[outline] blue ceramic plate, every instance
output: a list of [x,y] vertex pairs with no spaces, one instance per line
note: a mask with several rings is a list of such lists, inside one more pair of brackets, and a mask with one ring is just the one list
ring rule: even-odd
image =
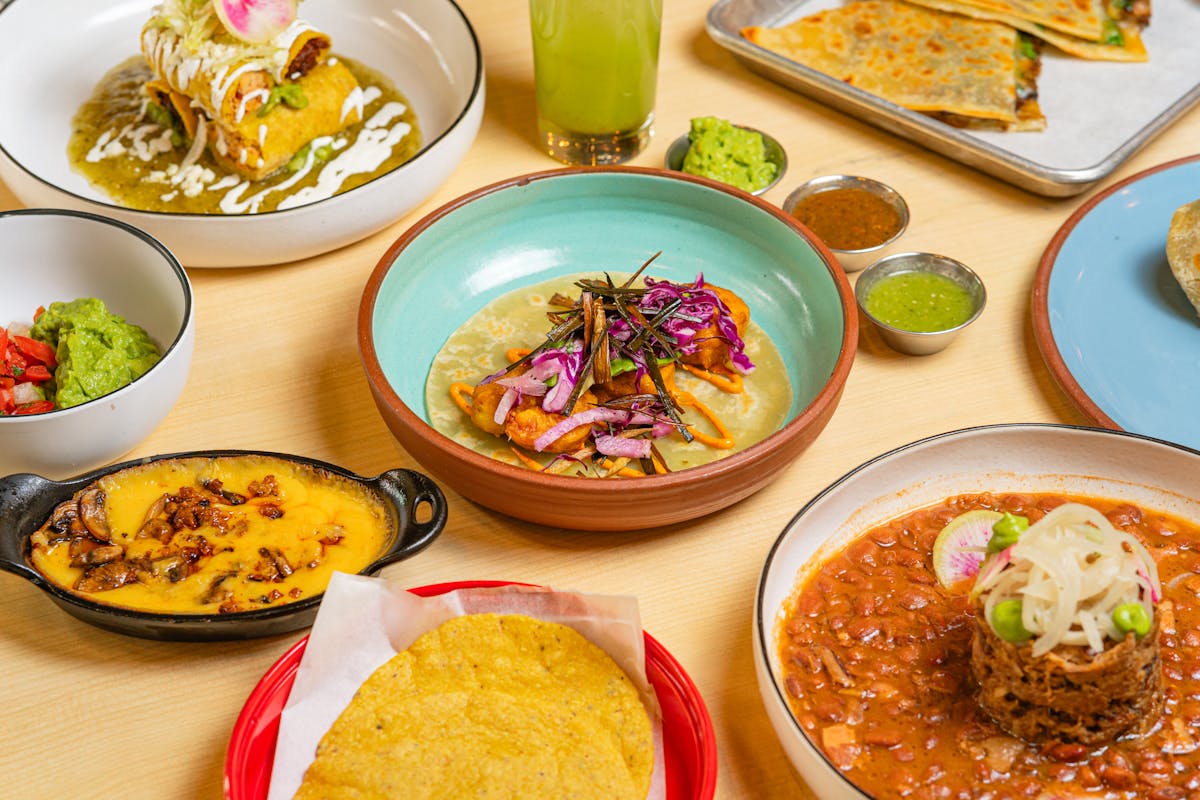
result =
[[1034,286],[1033,313],[1035,333],[1041,352],[1054,378],[1083,413],[1097,424],[1156,437],[1200,448],[1200,414],[1196,414],[1196,399],[1200,394],[1200,319],[1171,273],[1165,253],[1165,241],[1172,215],[1180,205],[1200,198],[1200,155],[1156,166],[1116,184],[1089,200],[1059,230],[1042,256]]

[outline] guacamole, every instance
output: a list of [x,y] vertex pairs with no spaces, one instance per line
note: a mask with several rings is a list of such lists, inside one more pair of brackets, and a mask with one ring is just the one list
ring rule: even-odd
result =
[[57,365],[47,391],[48,399],[53,399],[56,408],[73,407],[113,392],[128,384],[149,370],[161,358],[158,349],[145,330],[108,311],[102,300],[94,298],[81,298],[70,302],[53,302],[38,318],[30,330],[30,336],[56,349]]
[[768,186],[776,175],[777,166],[766,159],[766,149],[761,133],[737,127],[725,120],[714,117],[692,118],[689,136],[690,146],[684,159],[682,168],[685,172],[717,180],[749,192]]

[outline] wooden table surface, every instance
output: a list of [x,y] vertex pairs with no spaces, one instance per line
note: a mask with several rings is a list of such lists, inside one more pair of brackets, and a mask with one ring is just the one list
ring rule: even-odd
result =
[[[668,144],[698,115],[717,115],[773,132],[790,154],[789,174],[764,198],[778,205],[799,182],[827,173],[857,173],[881,179],[905,194],[913,213],[906,248],[943,252],[972,266],[986,281],[990,300],[985,314],[950,349],[926,358],[900,356],[865,328],[840,407],[817,442],[769,487],[722,513],[648,534],[595,534],[537,527],[498,515],[449,492],[450,518],[443,536],[421,556],[386,570],[384,576],[407,586],[459,579],[509,579],[584,591],[638,595],[645,627],[676,656],[700,688],[714,722],[719,748],[718,798],[812,798],[792,772],[761,705],[750,650],[755,583],[769,546],[803,503],[846,471],[881,452],[925,436],[965,426],[1015,421],[1086,422],[1055,386],[1037,350],[1030,321],[1030,290],[1038,258],[1056,230],[1087,196],[1053,200],[1027,193],[843,115],[749,72],[707,37],[703,21],[711,0],[667,0],[664,12],[655,139],[634,165],[661,166]],[[459,0],[480,37],[487,69],[487,103],[482,128],[463,164],[425,204],[376,235],[338,251],[297,263],[258,269],[188,270],[196,295],[197,345],[188,383],[174,412],[131,455],[226,447],[290,452],[327,460],[364,474],[419,465],[395,444],[373,406],[355,345],[356,316],[363,284],[387,246],[422,215],[464,192],[500,179],[556,166],[536,148],[528,11],[522,0]],[[44,594],[22,579],[0,574],[0,706],[3,710],[0,795],[13,798],[219,798],[228,738],[238,712],[261,675],[301,634],[240,643],[186,644],[144,641],[101,631],[60,612]],[[1102,183],[1100,188],[1147,167],[1191,153],[1200,137],[1200,111],[1193,110]],[[0,184],[0,211],[21,206]]]

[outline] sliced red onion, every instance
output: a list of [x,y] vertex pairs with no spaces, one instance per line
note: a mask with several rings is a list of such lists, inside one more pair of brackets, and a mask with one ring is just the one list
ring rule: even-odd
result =
[[509,412],[518,401],[520,396],[519,392],[509,387],[502,396],[494,414],[494,422],[498,425],[504,425]]
[[567,433],[579,427],[599,422],[606,422],[623,425],[640,424],[652,425],[659,421],[654,417],[641,411],[595,407],[571,415],[549,429],[535,440],[534,449],[540,452]]
[[507,387],[523,395],[543,396],[547,391],[546,384],[529,373],[525,373],[521,375],[505,377],[496,381],[497,384]]
[[651,453],[651,440],[645,439],[629,438],[607,434],[602,434],[594,437],[596,449],[599,453],[612,457],[640,459],[649,457]]

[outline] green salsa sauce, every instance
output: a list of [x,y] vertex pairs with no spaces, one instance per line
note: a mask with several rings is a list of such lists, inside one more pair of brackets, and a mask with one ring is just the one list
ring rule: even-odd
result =
[[[154,113],[143,117],[143,85],[154,76],[142,56],[132,57],[107,73],[75,116],[67,153],[72,167],[121,206],[159,212],[222,214],[221,199],[246,179],[232,175],[225,186],[215,184],[193,196],[152,177],[182,163],[191,143],[177,139],[173,148],[143,161],[133,153],[89,162],[88,155],[102,138],[128,126],[157,125]],[[420,133],[412,107],[384,76],[346,57],[338,57],[363,88],[376,87],[381,91],[378,97],[363,107],[363,119],[337,135],[353,145],[373,113],[389,102],[400,102],[406,109],[396,120],[409,123],[411,131],[394,146],[388,158],[373,171],[348,173],[335,194],[348,191],[392,170],[411,159],[420,150]],[[318,183],[322,164],[318,164],[302,180],[268,193],[251,213],[272,211],[293,194]],[[260,180],[250,182],[240,196],[254,195],[288,181],[293,175],[286,167]],[[205,149],[197,163],[213,172],[218,180],[228,174]]]
[[870,290],[865,299],[865,308],[876,319],[898,329],[914,332],[932,332],[950,329],[967,322],[974,312],[974,303],[970,292],[951,278],[937,273],[916,271],[898,273],[881,279]]
[[764,140],[760,133],[739,128],[725,120],[714,117],[692,118],[689,136],[690,145],[681,167],[685,172],[717,180],[749,192],[764,188],[774,180],[777,168],[775,164],[767,160]]
[[72,407],[114,392],[147,372],[161,358],[158,349],[145,330],[108,311],[103,301],[95,298],[81,298],[68,302],[53,302],[38,318],[30,330],[30,336],[55,348],[57,361],[54,378],[47,387],[47,399],[53,400],[56,408]]

